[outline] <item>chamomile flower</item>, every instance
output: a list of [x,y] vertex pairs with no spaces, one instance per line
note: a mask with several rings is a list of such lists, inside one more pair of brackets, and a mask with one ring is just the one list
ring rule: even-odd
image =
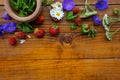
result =
[[61,20],[64,16],[64,12],[62,11],[57,11],[57,9],[54,13],[54,17],[58,19],[59,20]]
[[55,4],[57,8],[56,10],[62,10],[63,7],[62,4],[63,3],[57,2]]
[[56,9],[56,4],[51,4],[51,6],[55,11]]
[[51,4],[52,8],[55,10],[62,10],[63,7],[61,2],[56,2],[53,4]]
[[52,4],[51,5],[52,9],[50,11],[50,15],[53,19],[54,18],[58,20],[61,20],[64,16],[63,7],[61,2],[56,2]]
[[51,17],[55,17],[54,12],[56,11],[53,9],[51,9],[50,12]]

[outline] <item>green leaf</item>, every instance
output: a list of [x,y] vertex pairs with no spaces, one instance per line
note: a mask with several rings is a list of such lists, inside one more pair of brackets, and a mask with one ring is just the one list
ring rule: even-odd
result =
[[21,22],[20,21],[17,25],[18,28],[24,32],[32,32],[33,30],[32,26],[28,23]]
[[71,11],[67,13],[66,16],[68,18],[72,16],[73,16],[73,12]]
[[28,26],[24,26],[23,28],[23,32],[32,32],[32,31]]
[[52,0],[46,1],[48,0],[43,0],[42,3],[43,6],[50,6],[52,2]]
[[72,14],[74,13],[71,11],[66,14],[66,19],[69,20],[73,20],[77,18],[77,16]]
[[10,0],[10,3],[13,8],[18,12],[20,12],[18,14],[23,17],[27,16],[28,15],[34,11],[36,4],[36,0]]
[[42,3],[43,6],[46,6],[47,4],[47,0],[43,0]]
[[114,14],[118,16],[120,12],[120,9],[116,8],[114,8]]
[[91,28],[88,33],[88,37],[90,37],[94,38],[95,37],[97,32],[94,28],[95,27],[91,27]]
[[20,17],[25,17],[25,15],[23,11],[19,11],[21,12],[18,14]]
[[47,4],[47,6],[50,6],[52,2],[52,0],[49,0]]
[[56,24],[52,24],[52,26],[54,29],[58,29],[58,26]]
[[74,22],[72,25],[71,23],[70,29],[73,30],[77,29],[77,26]]
[[17,4],[14,0],[10,0],[10,4],[15,10],[19,10],[16,8]]
[[109,32],[107,30],[105,34],[107,39],[111,41],[112,39],[112,34]]
[[88,28],[88,24],[82,24],[81,31],[82,29],[82,34],[87,34],[90,30],[91,29],[87,29],[86,31],[87,26]]

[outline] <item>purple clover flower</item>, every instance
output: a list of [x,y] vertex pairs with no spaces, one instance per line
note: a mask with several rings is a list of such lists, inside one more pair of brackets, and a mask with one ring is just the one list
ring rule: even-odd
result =
[[75,2],[74,4],[73,0],[64,0],[63,3],[63,8],[67,11],[71,11],[75,6]]
[[7,11],[4,11],[3,15],[2,13],[2,18],[6,20],[11,20],[12,18],[8,15]]
[[93,19],[95,23],[95,25],[101,25],[102,24],[102,20],[100,20],[96,14],[95,16],[94,14]]
[[100,10],[103,10],[109,7],[108,2],[108,0],[98,0],[98,1],[95,5],[96,8]]
[[4,24],[3,25],[3,30],[8,33],[11,33],[15,31],[17,27],[16,28],[16,23],[14,22],[8,22]]

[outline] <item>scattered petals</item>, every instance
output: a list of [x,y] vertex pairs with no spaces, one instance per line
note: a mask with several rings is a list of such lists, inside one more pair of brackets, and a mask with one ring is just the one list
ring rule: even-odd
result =
[[6,10],[2,15],[2,18],[6,20],[11,20],[12,19],[8,14]]
[[21,41],[20,39],[20,44],[23,44],[27,41],[23,39]]
[[95,16],[94,14],[93,19],[95,23],[95,25],[101,25],[102,24],[102,20],[100,20],[96,14]]
[[28,38],[33,38],[29,35],[27,35]]

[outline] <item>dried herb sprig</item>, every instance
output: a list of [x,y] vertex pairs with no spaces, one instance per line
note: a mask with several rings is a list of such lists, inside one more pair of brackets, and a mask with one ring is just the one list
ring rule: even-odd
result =
[[120,28],[119,28],[112,33],[111,31],[110,33],[110,30],[113,24],[120,21],[120,18],[113,18],[109,17],[106,13],[103,18],[103,19],[102,23],[104,28],[106,31],[105,36],[106,34],[106,38],[109,40],[112,40],[113,35],[119,31],[120,29]]
[[105,34],[107,39],[111,41],[114,34],[116,34],[119,30],[120,32],[120,26],[118,29],[113,32],[108,31],[107,30]]
[[110,17],[106,14],[105,14],[102,21],[103,26],[106,31],[110,31],[111,26],[115,23],[120,21],[120,18],[112,18]]
[[97,10],[96,12],[93,8],[91,8],[87,2],[87,0],[84,1],[86,1],[85,4],[85,8],[83,10],[82,15],[81,13],[80,18],[87,18],[93,15],[96,15],[97,14]]

